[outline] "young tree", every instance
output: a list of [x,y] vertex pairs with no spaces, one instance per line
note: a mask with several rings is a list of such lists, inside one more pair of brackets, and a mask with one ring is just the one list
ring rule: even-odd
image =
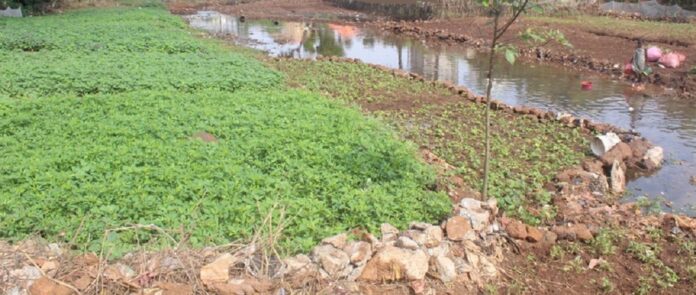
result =
[[[519,17],[525,10],[530,0],[479,0],[482,5],[489,10],[493,20],[492,40],[490,45],[489,54],[489,63],[487,73],[486,103],[485,120],[485,143],[483,181],[483,187],[482,192],[484,200],[488,200],[489,173],[490,165],[490,121],[491,93],[493,86],[494,60],[495,53],[499,48],[499,40],[506,33],[509,28]],[[505,57],[509,62],[514,63],[517,53],[511,46],[500,47],[505,50]],[[501,23],[503,13],[506,8],[511,10],[511,15]]]
[[[490,150],[491,135],[490,134],[490,120],[491,94],[493,86],[494,76],[494,58],[496,51],[503,51],[506,59],[509,63],[514,63],[518,54],[517,50],[513,45],[507,44],[502,44],[500,41],[512,24],[514,24],[522,14],[530,8],[542,11],[541,7],[537,4],[533,4],[528,0],[478,0],[483,7],[488,10],[492,18],[493,27],[492,34],[492,39],[489,51],[489,63],[487,73],[487,77],[485,123],[485,144],[483,180],[483,187],[482,192],[484,200],[488,200],[489,174],[491,157]],[[553,41],[567,47],[572,47],[561,31],[557,30],[548,30],[544,32],[536,32],[532,28],[528,28],[520,34],[520,38],[530,44],[537,46],[544,46]],[[504,13],[509,13],[508,16],[504,18]]]

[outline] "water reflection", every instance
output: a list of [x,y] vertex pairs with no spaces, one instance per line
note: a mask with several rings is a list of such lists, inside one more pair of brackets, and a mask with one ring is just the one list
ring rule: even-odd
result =
[[[674,203],[676,209],[696,202],[696,187],[689,184],[689,178],[696,174],[696,104],[672,99],[663,95],[649,95],[635,92],[627,85],[596,76],[564,70],[554,66],[521,64],[509,65],[502,59],[496,61],[498,69],[493,96],[510,104],[532,106],[560,112],[567,112],[598,121],[611,123],[624,128],[637,130],[650,140],[666,148],[668,160],[666,166],[655,175],[638,179],[629,183],[629,188],[637,195],[647,194],[652,197],[663,195]],[[216,34],[234,34],[239,43],[266,51],[271,55],[301,58],[314,58],[318,55],[356,58],[366,62],[414,72],[434,80],[447,80],[466,87],[479,94],[483,93],[486,85],[485,72],[487,65],[487,58],[475,50],[454,46],[433,48],[416,39],[370,31],[350,25],[290,22],[277,24],[267,21],[249,21],[239,24],[234,17],[210,12],[202,12],[188,18],[192,26]],[[581,91],[579,83],[583,80],[593,81],[593,91]]]

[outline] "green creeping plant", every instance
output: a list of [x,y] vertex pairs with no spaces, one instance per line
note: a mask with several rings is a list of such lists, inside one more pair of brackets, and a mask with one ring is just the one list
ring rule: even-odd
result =
[[[81,10],[60,15],[7,20],[0,29],[0,128],[0,238],[18,240],[36,232],[49,240],[70,241],[73,235],[84,250],[97,250],[105,243],[113,247],[116,255],[143,243],[159,246],[158,233],[147,229],[111,233],[104,238],[104,230],[134,224],[153,224],[166,230],[177,239],[187,237],[195,247],[249,238],[271,208],[282,207],[285,212],[285,227],[281,244],[286,252],[306,251],[326,236],[354,228],[376,229],[384,221],[403,228],[412,220],[439,222],[452,208],[446,195],[429,191],[435,181],[434,172],[417,158],[415,148],[401,141],[378,121],[366,118],[357,110],[319,96],[320,88],[307,91],[286,90],[283,75],[250,56],[225,47],[222,43],[195,38],[181,19],[161,9],[129,9]],[[195,137],[202,131],[214,137],[210,143]]]

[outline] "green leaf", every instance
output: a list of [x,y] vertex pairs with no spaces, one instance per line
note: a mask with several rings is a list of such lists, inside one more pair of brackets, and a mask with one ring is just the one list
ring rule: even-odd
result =
[[516,60],[517,55],[517,51],[511,48],[505,48],[505,57],[507,61],[511,64],[514,64]]

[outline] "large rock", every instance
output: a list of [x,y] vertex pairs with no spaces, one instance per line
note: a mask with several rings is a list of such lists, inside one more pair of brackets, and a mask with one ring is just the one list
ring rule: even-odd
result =
[[611,181],[610,182],[611,191],[615,194],[621,194],[625,191],[626,185],[626,177],[624,169],[621,164],[618,160],[614,160],[611,170],[610,177]]
[[451,240],[455,241],[459,241],[463,240],[467,233],[471,232],[472,228],[471,224],[468,218],[461,216],[455,216],[447,220],[445,228],[446,228],[447,237]]
[[303,275],[314,273],[317,271],[317,266],[313,264],[310,258],[305,255],[301,254],[296,256],[285,258],[287,259],[282,260],[286,267],[285,271],[285,275],[295,276],[296,274]]
[[632,157],[632,151],[629,145],[623,142],[620,142],[614,146],[611,150],[606,153],[600,158],[605,166],[610,166],[616,161],[623,162]]
[[484,230],[487,226],[489,222],[490,216],[490,212],[485,209],[483,203],[477,200],[469,198],[461,199],[460,206],[460,211],[459,215],[468,218],[474,230],[479,231]]
[[449,258],[445,256],[437,256],[433,258],[434,261],[434,265],[441,280],[446,283],[451,281],[455,279],[457,275],[456,267],[454,262]]
[[571,226],[556,226],[552,227],[552,231],[556,234],[558,239],[574,241],[572,240],[590,241],[593,237],[592,233],[586,225],[582,224],[576,224]]
[[202,267],[200,271],[200,275],[201,281],[207,285],[212,285],[218,283],[223,283],[229,281],[229,268],[238,261],[238,258],[229,253],[225,253],[217,258],[213,262]]
[[510,237],[517,239],[523,240],[527,238],[527,230],[525,225],[521,222],[517,220],[515,220],[511,222],[504,228]]
[[347,253],[346,253],[341,250],[337,249],[331,245],[321,245],[314,248],[312,255],[314,259],[332,278],[337,279],[343,278],[349,274],[352,268],[349,268],[350,258]]
[[657,169],[661,166],[664,159],[664,150],[660,147],[654,147],[649,149],[643,157],[643,164],[646,169],[651,170]]
[[595,158],[588,158],[584,160],[583,161],[581,165],[582,167],[585,171],[599,175],[604,174],[604,167],[603,169],[604,164],[602,161]]
[[342,233],[337,235],[323,239],[322,242],[324,244],[328,244],[333,246],[338,249],[343,249],[346,245],[347,239],[347,235],[346,233]]
[[377,282],[394,281],[405,279],[410,281],[424,279],[429,267],[429,261],[427,254],[421,250],[414,251],[390,246],[385,246],[368,262],[360,277],[361,280]]
[[427,254],[430,256],[446,256],[450,255],[450,242],[446,241],[443,241],[439,246],[431,248],[426,249]]
[[371,257],[372,253],[372,247],[369,243],[362,241],[354,241],[345,246],[343,250],[347,253],[350,258],[350,262],[355,265],[362,265]]
[[398,238],[395,244],[397,247],[411,250],[415,250],[419,248],[419,246],[417,242],[410,238],[405,236],[403,236]]
[[527,234],[526,239],[527,241],[535,243],[541,241],[543,238],[543,234],[540,230],[535,227],[531,226],[526,226],[526,230]]
[[431,225],[424,230],[425,237],[425,241],[423,244],[425,247],[430,248],[437,247],[442,242],[444,234],[443,233],[442,229],[438,226],[433,226]]

